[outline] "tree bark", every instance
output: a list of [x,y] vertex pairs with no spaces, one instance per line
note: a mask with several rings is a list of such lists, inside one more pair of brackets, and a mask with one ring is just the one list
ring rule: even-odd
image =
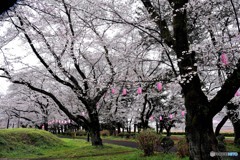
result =
[[159,133],[159,125],[157,120],[156,123],[156,132]]
[[148,119],[147,119],[143,121],[142,122],[142,129],[144,130],[148,129]]
[[136,133],[137,124],[134,123],[134,133]]
[[228,103],[227,105],[228,113],[227,112],[228,116],[228,117],[232,123],[234,130],[234,143],[237,144],[237,142],[240,138],[240,122],[238,110],[239,106],[232,103]]
[[170,133],[171,128],[167,128],[166,130],[168,138],[169,137],[171,136],[171,131]]
[[117,123],[117,128],[118,134],[121,133],[121,124],[119,123]]
[[221,133],[220,132],[221,129],[228,119],[228,116],[226,115],[217,126],[215,130],[215,136],[217,136]]
[[93,146],[100,146],[104,145],[102,144],[102,140],[100,136],[100,132],[98,128],[96,127],[92,127],[90,131],[91,141]]
[[240,141],[240,120],[236,121],[238,122],[233,123],[234,133],[234,143],[237,144],[237,141],[239,146],[239,143],[238,141]]
[[9,128],[10,120],[9,116],[8,118],[7,123],[7,130]]
[[190,160],[206,160],[215,159],[212,157],[210,157],[210,152],[213,151],[218,151],[218,143],[213,131],[213,129],[212,118],[206,117],[200,114],[199,115],[187,113],[186,131],[187,139],[189,144],[190,158]]
[[92,114],[89,114],[90,121],[90,125],[88,127],[90,132],[91,140],[93,146],[102,146],[103,144],[102,145],[102,140],[100,136],[100,125],[98,117],[98,113],[96,112],[92,112]]

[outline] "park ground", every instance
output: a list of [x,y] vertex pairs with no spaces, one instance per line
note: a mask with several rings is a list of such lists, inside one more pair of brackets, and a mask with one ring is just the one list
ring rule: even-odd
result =
[[[134,139],[127,139],[116,137],[111,137],[109,136],[103,137],[104,145],[103,147],[95,147],[91,146],[91,143],[87,142],[85,137],[64,138],[60,138],[48,132],[40,130],[32,129],[10,129],[8,130],[0,130],[0,159],[8,160],[11,159],[21,159],[44,160],[68,160],[66,159],[77,160],[79,159],[84,160],[183,160],[187,160],[189,157],[182,158],[178,157],[176,147],[171,150],[171,153],[165,154],[161,152],[156,152],[153,156],[149,157],[144,157],[142,151],[137,148],[137,145]],[[240,148],[237,148],[233,145],[232,138],[226,138],[227,146],[227,150],[240,152]],[[172,136],[175,144],[185,136],[179,135]]]

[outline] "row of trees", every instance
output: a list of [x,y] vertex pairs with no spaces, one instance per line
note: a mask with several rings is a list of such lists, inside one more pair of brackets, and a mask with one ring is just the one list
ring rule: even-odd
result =
[[[133,121],[138,118],[143,128],[148,127],[148,121],[155,111],[158,117],[162,116],[164,105],[173,113],[182,109],[182,102],[187,110],[186,120],[186,133],[189,144],[190,154],[190,159],[211,159],[209,151],[218,151],[217,141],[213,131],[212,119],[218,113],[229,103],[240,86],[239,43],[239,37],[240,29],[238,19],[239,2],[235,0],[214,2],[210,1],[166,0],[138,0],[117,2],[112,0],[104,1],[96,1],[50,0],[42,2],[25,0],[14,12],[9,12],[3,23],[8,25],[8,29],[3,35],[7,41],[16,36],[25,52],[12,55],[6,50],[2,49],[3,64],[0,68],[2,72],[1,77],[9,79],[12,83],[22,85],[34,92],[30,94],[39,97],[45,97],[56,107],[76,123],[84,127],[90,132],[93,145],[103,145],[99,133],[101,120],[107,119],[116,125],[122,121],[132,119]],[[154,85],[160,81],[166,86],[165,91],[159,94]],[[122,97],[121,92],[114,94],[109,94],[114,87],[119,90],[128,89],[128,94]],[[141,86],[143,93],[137,96],[135,85]],[[34,63],[29,62],[29,57],[35,57]],[[40,98],[46,106],[45,98]],[[185,99],[183,103],[180,95]],[[83,117],[82,112],[88,114]]]

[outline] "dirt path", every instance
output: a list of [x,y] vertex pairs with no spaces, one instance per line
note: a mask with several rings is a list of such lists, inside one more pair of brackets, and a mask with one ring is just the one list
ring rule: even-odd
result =
[[[134,148],[138,148],[138,144],[135,142],[128,141],[122,140],[116,140],[102,139],[103,141],[103,143],[105,143],[117,145],[128,147]],[[174,153],[178,151],[177,150],[176,146],[172,147],[169,151],[170,153]],[[163,151],[163,148],[160,146],[159,146],[156,151],[161,152]],[[85,138],[80,138],[83,139]]]

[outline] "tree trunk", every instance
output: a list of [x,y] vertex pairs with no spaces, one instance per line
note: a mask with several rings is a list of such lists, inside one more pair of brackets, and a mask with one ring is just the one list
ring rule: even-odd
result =
[[118,134],[121,133],[121,126],[119,122],[117,125]]
[[134,124],[134,133],[136,133],[137,124]]
[[100,137],[100,130],[98,128],[94,127],[92,127],[90,131],[91,141],[93,146],[102,146],[103,144],[102,143],[102,139]]
[[102,145],[102,140],[100,136],[100,125],[97,112],[96,112],[94,113],[93,113],[89,115],[90,117],[90,122],[91,120],[89,127],[88,125],[89,129],[91,138],[92,145],[95,146],[102,146],[103,144]]
[[159,133],[159,125],[157,121],[156,122],[156,132]]
[[196,115],[192,117],[192,119],[190,115],[186,117],[189,119],[191,118],[191,122],[190,120],[187,120],[186,129],[187,138],[189,143],[190,156],[190,160],[209,160],[213,157],[210,157],[210,152],[213,151],[218,151],[217,142],[217,140],[214,134],[212,125],[212,121],[211,119],[205,120],[201,117],[203,116],[198,116]]
[[228,116],[228,117],[232,123],[234,130],[234,143],[236,144],[238,139],[240,139],[240,123],[239,114],[238,110],[239,106],[232,103],[228,103],[227,105],[228,113],[227,112]]
[[87,142],[90,142],[90,134],[91,133],[87,132]]
[[167,127],[169,128],[165,128],[167,133],[167,136],[170,137],[171,135],[171,131],[170,133],[171,127]]
[[142,129],[144,130],[148,129],[148,120],[146,120],[142,122]]
[[218,136],[220,132],[221,129],[228,119],[228,116],[226,115],[217,126],[215,130],[215,136]]
[[240,120],[236,121],[238,122],[233,123],[234,133],[234,143],[237,144],[237,140],[238,142],[239,140],[238,145],[240,145]]
[[164,127],[163,122],[161,120],[159,123],[159,132],[160,134],[163,133]]
[[183,58],[178,64],[181,76],[185,76],[180,83],[182,87],[184,95],[185,106],[187,111],[186,120],[186,133],[189,144],[190,160],[204,160],[219,159],[216,157],[211,157],[209,152],[213,151],[218,152],[218,143],[214,134],[212,120],[215,114],[211,109],[212,107],[209,102],[207,96],[203,92],[201,88],[202,86],[201,81],[198,74],[193,74],[193,71],[197,73],[197,69],[195,56],[195,52],[190,52],[189,50],[187,22],[187,10],[185,9],[181,10],[188,1],[186,0],[174,0],[173,11],[174,16],[173,19],[173,29],[175,42],[173,48],[176,53],[178,58]]
[[7,125],[7,130],[9,128],[10,122],[10,118],[8,116]]
[[211,112],[210,108],[211,108],[210,104],[208,101],[208,99],[201,90],[201,89],[198,76],[197,76],[192,79],[192,83],[184,85],[183,89],[185,96],[185,104],[187,112],[186,117],[186,126],[185,130],[187,138],[189,145],[190,156],[190,160],[208,160],[217,159],[217,157],[211,157],[210,154],[211,151],[218,152],[218,143],[213,130],[213,124],[212,120],[215,115],[215,114]]
[[47,131],[48,131],[48,123],[44,123],[43,126],[44,126],[44,130]]

